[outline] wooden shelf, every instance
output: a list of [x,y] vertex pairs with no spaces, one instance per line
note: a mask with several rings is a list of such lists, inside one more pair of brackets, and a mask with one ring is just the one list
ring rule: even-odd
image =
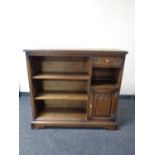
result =
[[88,100],[88,96],[86,92],[58,92],[52,91],[54,92],[43,92],[39,94],[37,94],[39,95],[35,97],[35,100],[50,100],[54,99],[61,100]]
[[38,121],[45,121],[60,120],[74,120],[72,121],[78,120],[76,121],[86,120],[86,114],[85,109],[75,108],[49,108],[47,109],[46,109],[40,113],[39,114],[37,118],[35,119]]
[[63,72],[60,73],[56,72],[58,73],[53,72],[55,73],[40,73],[36,75],[35,75],[31,78],[36,79],[47,79],[62,80],[88,80],[89,78],[89,77],[88,73],[80,73],[82,72],[78,73],[71,73],[65,72],[61,73]]

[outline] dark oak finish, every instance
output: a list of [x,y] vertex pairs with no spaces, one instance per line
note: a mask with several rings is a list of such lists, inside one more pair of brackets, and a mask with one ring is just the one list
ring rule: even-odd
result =
[[49,79],[54,80],[52,79],[57,80],[87,80],[89,79],[89,75],[86,73],[66,73],[68,72],[64,73],[54,73],[56,72],[52,73],[51,72],[49,73],[41,73],[33,76],[32,78],[35,79]]
[[32,114],[33,115],[32,128],[57,127],[82,127],[114,129],[117,129],[118,126],[116,120],[118,100],[118,97],[121,85],[124,63],[127,52],[119,50],[24,50],[26,53],[27,66],[31,96]]
[[88,100],[88,95],[86,93],[82,92],[63,92],[57,91],[59,92],[43,92],[39,94],[33,99],[38,100],[53,100],[51,99],[55,100],[53,99],[58,100]]
[[54,120],[52,121],[57,120],[61,120],[59,121],[63,120],[82,121],[86,120],[86,113],[85,109],[79,108],[46,108],[48,109],[44,109],[39,115],[36,119],[37,120],[41,121]]

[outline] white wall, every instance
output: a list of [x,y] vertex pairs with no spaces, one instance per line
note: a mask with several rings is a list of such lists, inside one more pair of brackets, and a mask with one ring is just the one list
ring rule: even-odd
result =
[[26,68],[25,56],[21,49],[25,49],[42,48],[49,49],[57,48],[60,49],[69,48],[73,49],[88,48],[113,48],[127,50],[129,53],[126,60],[125,68],[121,90],[121,94],[134,94],[134,0],[68,0],[57,0],[41,1],[23,0],[21,5],[20,12],[20,18],[19,23],[21,32],[19,40],[20,50],[20,91],[29,91],[29,89]]

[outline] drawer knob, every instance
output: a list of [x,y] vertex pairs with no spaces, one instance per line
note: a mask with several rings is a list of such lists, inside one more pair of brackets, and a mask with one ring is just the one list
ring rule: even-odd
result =
[[92,107],[91,103],[89,107],[92,108]]
[[111,61],[108,59],[106,59],[105,62],[108,63]]

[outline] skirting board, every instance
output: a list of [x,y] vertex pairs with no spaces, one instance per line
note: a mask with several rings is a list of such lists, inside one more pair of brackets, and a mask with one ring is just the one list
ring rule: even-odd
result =
[[[131,99],[135,100],[135,94],[130,95],[132,94],[123,94],[125,95],[120,95],[119,98],[122,99]],[[31,94],[28,92],[19,92],[19,97],[24,96],[29,96]]]

